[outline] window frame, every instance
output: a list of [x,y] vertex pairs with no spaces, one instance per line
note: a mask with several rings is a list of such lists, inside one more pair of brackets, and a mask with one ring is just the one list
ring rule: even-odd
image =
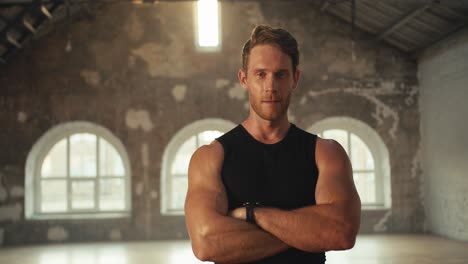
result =
[[[129,217],[131,214],[131,169],[128,155],[122,142],[107,129],[94,123],[83,121],[74,121],[55,126],[45,133],[34,145],[28,156],[25,174],[25,218],[28,219],[46,220],[51,219],[77,219],[100,218],[118,218]],[[41,170],[44,159],[54,146],[62,139],[66,139],[67,143],[67,172],[65,177],[56,178],[54,177],[48,180],[53,180],[57,179],[66,180],[67,190],[67,207],[69,212],[46,213],[40,212],[41,200],[41,184],[43,180],[41,177]],[[70,177],[69,167],[70,157],[70,136],[81,133],[88,133],[96,136],[96,167],[98,174],[94,177]],[[125,205],[124,210],[99,210],[99,185],[101,179],[112,179],[115,178],[124,179],[125,187],[124,199]],[[101,138],[114,147],[121,159],[124,167],[124,176],[108,177],[99,177],[99,155]],[[94,181],[94,200],[95,204],[93,209],[71,209],[71,186],[73,181]]]
[[[353,134],[360,138],[368,147],[374,160],[375,186],[376,203],[361,204],[364,209],[387,209],[391,208],[391,189],[389,153],[385,144],[375,130],[362,121],[349,117],[339,116],[341,117],[329,117],[316,122],[306,130],[309,132],[316,134],[323,134],[324,130],[339,129],[346,131],[348,136],[348,148],[351,144],[350,140],[351,134]],[[352,172],[360,172],[358,170],[354,171]]]
[[[172,180],[171,166],[177,152],[184,142],[193,136],[196,136],[200,133],[209,130],[217,130],[225,133],[234,128],[236,124],[230,121],[218,118],[206,118],[208,119],[199,120],[187,125],[178,131],[171,139],[164,151],[161,172],[161,182],[160,186],[161,200],[161,204],[160,211],[162,215],[173,216],[179,216],[184,215],[184,210],[174,210],[170,208]],[[181,174],[177,177],[183,177]]]

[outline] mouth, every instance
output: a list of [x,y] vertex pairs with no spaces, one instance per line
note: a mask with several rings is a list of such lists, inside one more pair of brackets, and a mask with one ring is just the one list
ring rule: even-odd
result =
[[271,104],[278,103],[281,101],[279,100],[263,100],[262,103],[266,103]]

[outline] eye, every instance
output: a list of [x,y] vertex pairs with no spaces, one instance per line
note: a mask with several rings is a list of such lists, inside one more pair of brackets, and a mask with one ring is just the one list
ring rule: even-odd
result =
[[258,72],[257,75],[258,77],[263,78],[267,75],[266,74],[265,72]]
[[286,77],[286,73],[282,71],[281,72],[277,72],[275,75],[277,78],[282,79]]

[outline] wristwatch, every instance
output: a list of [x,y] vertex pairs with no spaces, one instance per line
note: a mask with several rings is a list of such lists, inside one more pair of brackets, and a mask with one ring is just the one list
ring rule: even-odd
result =
[[253,224],[257,224],[256,223],[255,217],[254,210],[256,207],[260,207],[262,205],[258,202],[246,202],[242,205],[246,208],[246,221]]

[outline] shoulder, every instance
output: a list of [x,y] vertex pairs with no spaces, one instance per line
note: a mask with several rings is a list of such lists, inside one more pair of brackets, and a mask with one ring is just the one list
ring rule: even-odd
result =
[[196,150],[192,156],[191,164],[193,162],[214,161],[221,159],[221,161],[224,156],[224,151],[223,146],[218,140],[214,140],[213,142],[207,145],[204,145],[200,147]]
[[210,186],[214,188],[219,188],[219,178],[224,158],[224,153],[222,145],[218,141],[214,140],[211,144],[202,146],[197,149],[192,156],[189,166],[188,171],[189,186],[203,186],[205,187]]
[[336,141],[332,139],[324,139],[317,136],[316,149],[316,159],[318,167],[325,166],[331,164],[336,165],[345,163],[349,163],[349,159],[345,151],[341,145]]
[[331,139],[326,139],[318,137],[317,138],[317,148],[321,151],[326,151],[324,152],[331,151],[338,151],[340,148],[344,150],[340,144],[335,140]]

